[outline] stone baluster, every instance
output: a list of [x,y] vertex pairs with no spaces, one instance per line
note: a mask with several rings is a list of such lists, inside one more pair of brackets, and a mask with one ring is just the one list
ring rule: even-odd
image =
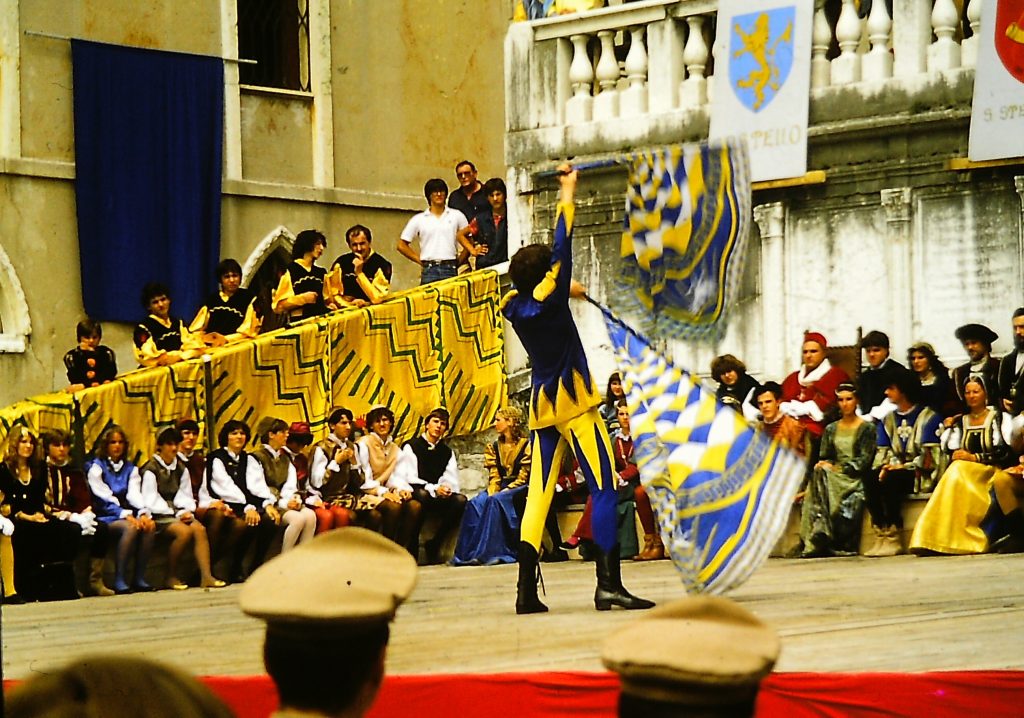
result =
[[811,61],[811,88],[827,87],[830,83],[831,70],[829,61],[826,56],[832,37],[832,30],[827,19],[823,8],[815,11],[813,19],[811,49],[812,56]]
[[928,60],[927,64],[929,72],[949,70],[960,67],[961,58],[960,47],[954,38],[959,21],[959,17],[956,6],[953,0],[935,0],[931,16],[931,23],[936,39],[928,49]]
[[881,190],[880,197],[886,220],[886,261],[890,272],[888,285],[889,291],[889,324],[891,331],[890,338],[893,346],[907,346],[915,339],[912,335],[914,314],[913,299],[914,275],[911,257],[912,231],[911,190],[908,186]]
[[645,27],[641,25],[630,28],[631,40],[630,48],[625,61],[625,73],[628,86],[622,94],[620,112],[621,116],[626,117],[638,116],[646,114],[648,105],[648,88],[647,84],[648,68],[648,55],[644,39]]
[[967,68],[972,68],[976,66],[977,60],[980,28],[982,0],[970,0],[967,6],[966,15],[972,34],[972,36],[963,40],[961,44],[961,66]]
[[842,8],[836,26],[836,36],[840,49],[840,55],[831,62],[831,85],[842,85],[859,82],[861,78],[861,58],[857,51],[860,42],[862,30],[862,23],[858,15],[854,0],[843,0]]
[[604,120],[613,119],[619,115],[619,92],[616,88],[620,78],[620,68],[614,52],[614,30],[603,30],[597,33],[600,41],[600,56],[596,66],[596,79],[600,89],[594,98],[593,113],[593,120]]
[[894,75],[898,77],[912,76],[924,72],[927,67],[927,50],[931,41],[931,20],[932,0],[900,0],[893,3],[893,15],[892,40],[894,55]]
[[709,49],[704,37],[703,32],[705,17],[701,15],[693,15],[686,18],[688,33],[683,53],[683,60],[687,73],[687,77],[682,83],[680,89],[680,105],[684,108],[700,107],[708,103],[707,82],[705,75],[709,54]]
[[570,39],[573,47],[573,56],[569,71],[569,78],[572,88],[573,95],[566,104],[566,124],[571,125],[580,124],[591,121],[593,114],[592,84],[594,79],[594,70],[587,51],[589,36],[582,34],[572,35]]
[[785,376],[787,371],[786,333],[787,321],[785,241],[787,209],[784,203],[776,202],[757,206],[753,209],[753,217],[759,229],[761,242],[761,277],[766,278],[762,283],[761,302],[764,358],[763,369],[766,376]]
[[863,60],[863,79],[869,81],[882,81],[891,77],[893,69],[893,59],[889,49],[889,35],[892,25],[885,1],[873,2],[867,21],[868,38],[872,47]]

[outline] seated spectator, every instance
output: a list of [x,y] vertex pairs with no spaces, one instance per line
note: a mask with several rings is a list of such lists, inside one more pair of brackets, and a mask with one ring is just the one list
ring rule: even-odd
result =
[[13,537],[14,580],[20,598],[30,601],[53,598],[43,568],[45,564],[66,563],[71,585],[65,587],[69,594],[61,597],[70,598],[77,597],[73,583],[73,563],[76,557],[81,529],[80,525],[52,518],[48,515],[45,497],[49,482],[45,466],[41,460],[37,437],[27,427],[17,425],[9,434],[5,453],[0,468],[0,511],[14,523]]
[[752,399],[754,394],[759,386],[758,382],[746,372],[745,364],[730,353],[716,357],[710,365],[712,377],[719,384],[715,397],[722,403],[743,414],[747,420],[753,422],[757,420],[757,410]]
[[383,535],[409,550],[417,558],[413,550],[422,506],[413,496],[412,491],[393,480],[400,450],[391,435],[394,424],[394,413],[386,407],[380,406],[371,409],[366,416],[366,424],[370,431],[356,442],[357,461],[363,482],[360,488],[364,494],[360,501],[365,501],[381,514],[381,531]]
[[[508,262],[508,213],[506,184],[499,178],[493,178],[484,183],[483,190],[489,206],[476,214],[470,221],[475,246],[485,247],[485,253],[476,256],[475,269],[481,269]],[[453,197],[461,192],[455,191]]]
[[[441,550],[447,538],[458,529],[468,500],[459,491],[459,473],[455,454],[443,439],[449,429],[449,412],[442,406],[431,411],[426,418],[424,431],[420,436],[406,442],[400,453],[394,476],[397,485],[412,492],[414,498],[422,507],[412,544],[414,548],[418,546],[420,533],[426,517],[431,515],[439,517],[439,524],[434,536],[425,542],[426,560],[429,565],[441,563]],[[417,556],[418,551],[413,551],[413,557]]]
[[1012,321],[1014,349],[1000,360],[999,380],[1000,395],[1002,402],[1000,408],[1015,417],[1024,412],[1024,307],[1020,307],[1013,312]]
[[359,525],[379,532],[381,524],[381,513],[374,508],[364,505],[359,507],[362,480],[359,471],[355,446],[352,440],[353,418],[352,412],[348,408],[340,407],[334,409],[328,417],[329,434],[313,448],[309,485],[311,494],[315,497],[314,510],[317,516],[317,534],[357,523],[357,511]]
[[234,515],[231,509],[222,500],[211,498],[207,482],[206,459],[203,450],[197,447],[200,431],[199,425],[194,419],[184,418],[174,424],[181,436],[178,448],[179,461],[185,463],[191,482],[190,498],[196,504],[195,515],[205,528],[210,548],[210,565],[215,567],[228,552]]
[[100,344],[102,337],[102,325],[98,322],[88,318],[78,323],[76,330],[78,346],[68,351],[63,358],[69,384],[67,391],[73,392],[107,383],[113,380],[117,373],[116,356],[109,347]]
[[[93,509],[99,522],[107,525],[108,530],[118,538],[115,556],[115,575],[113,588],[117,594],[125,594],[134,590],[142,592],[155,590],[145,579],[145,573],[154,540],[155,523],[147,516],[136,516],[127,499],[128,484],[133,478],[137,478],[137,468],[129,459],[129,443],[124,429],[116,424],[107,428],[99,439],[94,458],[86,467],[87,480],[92,497]],[[127,580],[128,562],[133,549],[135,553],[134,580],[129,584]]]
[[857,415],[858,399],[855,387],[849,383],[842,383],[835,392],[841,419],[827,425],[823,434],[820,452],[803,501],[800,532],[804,558],[843,555],[856,555],[860,537],[860,525],[864,501],[863,476],[870,469],[876,448],[876,427]]
[[200,308],[188,330],[200,337],[207,346],[217,347],[236,341],[254,338],[259,334],[261,319],[257,315],[255,307],[256,295],[251,290],[241,287],[242,269],[237,261],[229,258],[222,261],[217,266],[216,273],[219,284],[219,291],[213,293]]
[[487,565],[516,562],[519,539],[520,516],[513,501],[515,494],[526,494],[530,470],[530,444],[528,436],[524,436],[525,422],[522,412],[514,406],[507,406],[496,411],[495,426],[499,438],[485,448],[484,468],[488,473],[488,486],[468,502],[463,518],[452,565]]
[[299,543],[311,540],[315,534],[316,518],[314,511],[304,505],[304,498],[298,489],[297,473],[285,446],[290,425],[278,418],[268,418],[263,421],[259,436],[262,445],[252,453],[262,471],[264,481],[279,510],[276,521],[285,527],[282,543],[282,553],[292,549]]
[[313,443],[313,436],[308,422],[293,422],[289,427],[284,449],[287,453],[296,472],[297,490],[303,497],[305,502],[309,497],[309,489],[308,485],[310,469],[309,460],[307,453],[308,447]]
[[952,385],[948,369],[938,357],[931,344],[919,341],[908,349],[908,363],[911,369],[917,376],[921,386],[920,399],[921,403],[930,408],[943,419],[960,413],[958,396]]
[[780,402],[782,395],[782,388],[778,383],[771,381],[765,383],[755,390],[753,398],[761,415],[761,421],[757,424],[757,428],[782,445],[794,451],[802,457],[806,458],[807,454],[806,437],[806,431],[803,425],[795,419],[782,413],[780,407]]
[[[634,447],[631,432],[629,410],[623,399],[618,408],[618,427],[612,440],[619,503],[631,500],[635,502],[636,512],[645,534],[644,547],[633,559],[642,561],[665,559],[665,550],[649,497],[640,482],[639,471],[633,456]],[[591,519],[592,499],[588,496],[584,511],[573,534],[563,545],[574,548],[582,541],[592,541]]]
[[622,382],[620,372],[613,372],[609,377],[604,400],[598,408],[600,414],[605,423],[607,429],[610,437],[619,428],[617,418],[619,403],[626,398]]
[[952,373],[952,382],[961,403],[961,412],[968,410],[964,390],[967,378],[972,375],[982,375],[986,388],[991,388],[991,404],[999,409],[998,390],[999,360],[991,356],[993,343],[998,339],[998,335],[986,326],[979,324],[967,324],[958,328],[955,333],[956,338],[961,342],[969,358],[968,362],[954,369]]
[[[207,461],[207,486],[212,499],[222,501],[231,511],[231,544],[233,548],[230,572],[230,583],[243,583],[250,572],[263,563],[276,534],[280,516],[273,497],[267,487],[259,462],[244,450],[250,439],[250,429],[244,421],[232,419],[226,422],[219,432],[218,442],[220,447],[209,454]],[[244,566],[246,555],[255,541],[254,556],[247,570]]]
[[328,286],[328,293],[338,307],[363,307],[380,303],[388,294],[393,271],[391,263],[372,249],[372,237],[370,228],[357,224],[346,230],[346,241],[351,251],[338,257],[333,264],[327,280]]
[[920,403],[920,383],[912,371],[904,370],[889,375],[886,396],[895,406],[895,410],[878,423],[876,439],[877,448],[872,470],[864,474],[864,492],[876,539],[864,555],[871,557],[893,556],[903,553],[901,539],[903,526],[902,505],[905,496],[915,491],[930,491],[945,465],[939,446],[940,417],[931,408]]
[[943,432],[941,439],[943,449],[949,454],[951,462],[943,474],[915,526],[909,549],[917,553],[971,554],[984,553],[989,547],[989,543],[1000,537],[1004,515],[993,489],[994,480],[1005,475],[1004,467],[1012,463],[1011,441],[1012,429],[1010,417],[991,406],[987,384],[982,374],[970,374],[962,391],[968,411]]
[[[177,429],[170,427],[160,432],[156,441],[156,452],[129,480],[127,499],[139,514],[150,517],[156,524],[156,533],[167,532],[171,538],[168,553],[166,587],[175,590],[187,590],[188,584],[179,578],[178,566],[183,552],[192,542],[195,559],[200,572],[200,587],[224,587],[226,583],[214,577],[211,571],[210,548],[205,527],[196,517],[198,503],[192,493],[192,482],[186,464],[179,460],[178,453],[181,436]],[[204,490],[199,502],[209,503]]]
[[783,382],[781,412],[798,420],[807,432],[808,445],[807,455],[811,467],[817,463],[821,436],[826,425],[836,413],[836,390],[840,384],[850,381],[845,371],[838,367],[833,367],[826,356],[827,343],[824,336],[816,332],[807,332],[802,347],[803,364],[801,369],[790,374]]
[[[401,233],[396,249],[401,255],[422,267],[420,283],[422,285],[457,276],[459,246],[465,249],[470,255],[477,256],[485,252],[484,248],[475,247],[468,238],[470,231],[468,220],[462,212],[445,206],[448,190],[446,183],[438,177],[425,182],[424,193],[428,203],[428,208],[412,217]],[[419,240],[419,251],[414,250],[410,244],[415,240]]]
[[858,395],[860,402],[859,410],[862,416],[873,422],[879,421],[894,409],[892,403],[886,400],[885,390],[889,384],[889,379],[892,374],[906,368],[901,364],[890,357],[890,344],[888,336],[878,330],[869,332],[862,338],[861,346],[868,365],[862,372],[858,381]]
[[332,298],[329,304],[325,286],[326,270],[315,264],[326,249],[327,242],[325,236],[316,229],[308,229],[300,232],[296,237],[291,253],[292,261],[282,276],[272,298],[272,308],[275,313],[287,315],[289,324],[309,318],[325,314],[330,310],[337,309]]
[[67,521],[80,526],[81,540],[88,544],[90,559],[86,595],[111,596],[115,593],[103,583],[104,564],[111,533],[107,524],[97,521],[92,506],[92,499],[84,473],[81,469],[73,465],[69,459],[72,435],[62,429],[52,429],[42,435],[43,452],[46,458],[46,471],[48,483],[44,499],[46,506],[43,512],[53,519]]
[[181,320],[170,315],[171,300],[167,286],[156,282],[149,282],[142,289],[141,303],[150,314],[135,328],[133,336],[135,357],[141,367],[166,366],[201,355],[205,347],[200,336],[192,334]]

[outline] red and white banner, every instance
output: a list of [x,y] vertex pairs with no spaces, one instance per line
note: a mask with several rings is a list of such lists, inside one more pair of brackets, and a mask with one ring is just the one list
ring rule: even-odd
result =
[[979,49],[975,80],[969,143],[969,159],[976,161],[1006,158],[1024,157],[1024,0],[997,0],[984,3],[982,10]]

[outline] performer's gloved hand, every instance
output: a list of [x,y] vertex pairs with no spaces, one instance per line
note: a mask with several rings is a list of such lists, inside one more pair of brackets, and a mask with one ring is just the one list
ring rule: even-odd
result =
[[82,530],[82,535],[90,536],[96,534],[96,521],[95,516],[91,513],[72,513],[69,517],[70,521],[80,526]]
[[9,537],[13,535],[15,527],[12,521],[5,517],[0,516],[0,532],[4,535]]

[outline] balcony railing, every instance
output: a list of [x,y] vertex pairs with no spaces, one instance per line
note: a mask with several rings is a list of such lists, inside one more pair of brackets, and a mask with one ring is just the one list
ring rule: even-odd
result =
[[[607,122],[681,111],[705,113],[715,85],[714,37],[717,18],[716,0],[645,0],[573,15],[512,25],[506,47],[508,128],[510,132],[575,126],[593,122]],[[866,17],[859,17],[856,0],[828,0],[814,13],[811,53],[811,85],[814,90],[870,83],[903,83],[908,89],[937,80],[941,74],[975,66],[982,3],[989,0],[936,0],[895,0],[891,16],[885,0],[874,0]]]

